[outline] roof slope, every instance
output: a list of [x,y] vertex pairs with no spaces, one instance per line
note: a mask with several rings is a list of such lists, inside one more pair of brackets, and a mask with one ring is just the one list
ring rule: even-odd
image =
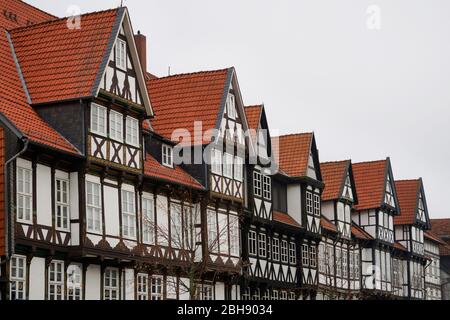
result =
[[337,233],[338,232],[337,228],[330,220],[323,216],[321,218],[321,224],[322,228],[331,232]]
[[217,127],[217,120],[220,115],[221,108],[224,104],[226,96],[225,89],[230,80],[233,68],[213,71],[206,71],[194,73],[176,75],[159,78],[147,78],[147,88],[149,93],[152,106],[155,113],[155,118],[151,120],[151,124],[156,133],[170,139],[173,132],[177,129],[187,129],[192,138],[194,131],[194,122],[201,121],[202,129],[199,133],[202,133],[202,138],[198,137],[202,144],[208,144],[210,141],[209,137],[205,137],[206,131]]
[[341,195],[343,185],[344,185],[347,174],[347,169],[350,164],[351,160],[345,160],[343,161],[320,163],[323,182],[325,183],[325,187],[322,196],[322,201],[334,200],[340,198],[342,194]]
[[145,162],[144,163],[144,174],[153,178],[159,179],[167,182],[181,184],[185,186],[197,189],[204,189],[202,185],[195,179],[180,167],[175,165],[173,169],[162,165],[154,158],[149,154],[147,153]]
[[358,239],[365,240],[370,240],[374,238],[360,227],[354,223],[352,223],[351,228],[351,232],[354,237]]
[[358,210],[371,209],[380,207],[383,199],[385,188],[385,177],[388,161],[386,160],[379,160],[381,161],[364,162],[352,164],[355,183],[356,191],[358,195],[358,203],[354,208]]
[[3,70],[0,74],[0,110],[14,125],[34,142],[58,149],[64,151],[72,153],[79,153],[76,149],[55,130],[42,120],[28,103],[16,66],[9,42],[4,29],[14,28],[22,25],[26,25],[27,21],[38,22],[55,18],[47,14],[20,1],[14,0],[7,0],[0,3],[0,10],[4,12],[15,12],[17,15],[14,21],[8,18],[3,14],[0,15],[0,70]]
[[401,214],[394,217],[394,224],[413,224],[415,220],[418,200],[418,196],[420,188],[420,179],[414,180],[407,180],[395,181],[395,185],[397,193],[397,196],[400,208]]
[[253,106],[246,106],[244,110],[245,110],[247,120],[249,129],[258,130],[262,111],[264,106],[260,105],[255,105]]
[[38,104],[94,96],[93,90],[97,76],[100,70],[111,37],[120,9],[114,9],[105,11],[86,14],[81,16],[81,27],[77,29],[69,29],[67,17],[31,26],[13,29],[10,32],[15,51],[30,95],[32,104]]
[[432,219],[430,220],[432,227],[432,233],[442,238],[442,237],[446,237],[450,239],[450,219],[448,218],[446,219]]
[[[307,175],[308,162],[313,138],[313,133],[302,133],[296,134],[275,137],[273,139],[272,150],[275,155],[275,159],[278,159],[279,167],[283,172],[292,177],[302,177]],[[276,143],[276,139],[278,139],[278,143]]]
[[273,211],[273,219],[274,221],[289,225],[295,227],[300,227],[300,225],[288,214],[277,211]]

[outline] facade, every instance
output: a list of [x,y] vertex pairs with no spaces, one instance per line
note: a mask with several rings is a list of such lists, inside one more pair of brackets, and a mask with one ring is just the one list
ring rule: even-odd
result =
[[435,238],[440,241],[439,246],[440,283],[441,295],[443,300],[450,300],[450,219],[432,219],[431,222],[432,229],[431,230],[431,235]]
[[68,28],[66,19],[59,19],[19,0],[6,0],[1,3],[0,29],[1,78],[0,86],[0,300],[216,300],[411,299],[439,299],[449,281],[438,275],[439,265],[443,276],[446,265],[444,231],[432,233],[422,180],[395,181],[389,160],[352,164],[350,160],[320,164],[314,132],[272,137],[264,105],[245,107],[235,68],[159,77],[146,72],[146,36],[134,33],[128,11],[125,7],[81,15],[82,29]]

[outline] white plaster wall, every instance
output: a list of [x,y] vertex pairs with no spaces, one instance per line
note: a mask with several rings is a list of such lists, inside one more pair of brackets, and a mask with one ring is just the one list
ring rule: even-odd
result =
[[36,180],[37,212],[37,223],[41,225],[52,226],[52,202],[51,179],[51,168],[43,165],[37,164],[36,171]]
[[124,270],[124,275],[125,295],[125,300],[135,300],[135,289],[134,291],[135,285],[135,278],[134,269],[133,269],[128,268]]
[[85,299],[88,300],[100,300],[101,298],[100,283],[101,285],[101,270],[99,265],[89,265],[86,271],[86,278]]
[[29,300],[45,300],[45,259],[38,257],[33,257],[30,264],[30,272],[29,295]]
[[79,219],[79,194],[78,177],[78,173],[76,172],[71,172],[69,178],[70,176],[70,195],[69,193],[70,199],[70,215],[71,219]]
[[328,219],[333,221],[334,219],[334,202],[332,201],[324,201],[326,202],[322,202],[321,207],[322,205],[322,214]]
[[225,286],[223,282],[217,282],[215,286],[215,300],[225,300]]
[[288,212],[291,217],[294,218],[295,221],[301,225],[302,221],[301,220],[301,189],[300,185],[288,185],[287,190],[287,200]]
[[103,186],[104,194],[105,216],[105,229],[107,235],[118,236],[120,235],[120,231],[119,208],[119,199],[118,190],[119,189],[107,186]]

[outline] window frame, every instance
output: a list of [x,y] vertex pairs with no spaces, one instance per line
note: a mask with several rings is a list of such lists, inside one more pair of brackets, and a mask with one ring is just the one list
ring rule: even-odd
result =
[[281,243],[281,250],[280,254],[281,262],[283,263],[287,263],[289,262],[288,253],[288,241],[286,240],[282,240]]
[[149,300],[149,278],[148,274],[144,273],[137,273],[136,278],[136,294],[137,300]]
[[[48,300],[64,300],[65,293],[64,292],[64,262],[62,261],[54,260],[49,263],[48,269],[48,275],[47,282],[48,280],[47,286],[48,290],[47,292],[48,296]],[[52,291],[53,288],[53,293]]]
[[136,193],[133,191],[122,189],[121,192],[122,217],[122,234],[124,238],[131,239],[135,240],[137,236],[137,232],[136,221],[137,217],[136,210]]
[[273,261],[280,261],[280,242],[279,238],[275,237],[273,237],[272,240],[272,257]]
[[234,157],[234,162],[233,166],[234,170],[233,175],[234,173],[234,179],[238,181],[242,182],[244,177],[243,173],[244,171],[244,161],[241,157],[237,156]]
[[[118,38],[117,41],[115,48],[115,61],[116,67],[124,71],[126,71],[127,67],[127,42],[123,40]],[[122,51],[123,48],[123,53]]]
[[137,147],[139,147],[140,143],[139,130],[139,123],[138,119],[135,118],[127,115],[126,120],[126,127],[125,140],[127,144]]
[[223,161],[222,157],[222,151],[217,149],[213,149],[212,151],[211,162],[211,173],[214,174],[218,175],[222,175],[222,165]]
[[162,144],[162,165],[167,167],[172,168],[174,167],[173,162],[173,147],[166,144]]
[[[10,262],[10,279],[9,292],[11,300],[26,300],[27,298],[26,294],[27,290],[27,276],[26,278],[27,270],[27,266],[26,257],[21,255],[12,255]],[[18,298],[18,294],[20,297]]]
[[[97,234],[103,234],[102,207],[102,187],[99,183],[86,180],[86,210],[87,222],[86,224],[87,232]],[[92,200],[96,196],[94,193],[94,187],[98,187],[98,204],[94,203],[89,203],[89,185],[92,185]],[[89,220],[89,209],[93,210],[92,211],[92,226],[90,226]],[[99,222],[97,229],[96,225],[97,220]]]
[[309,267],[310,265],[309,245],[307,244],[302,244],[302,266],[305,267]]
[[227,114],[228,118],[235,120],[237,115],[236,104],[236,102],[234,94],[230,93],[229,92],[227,99]]
[[[67,269],[67,279],[66,283],[67,289],[66,295],[67,295],[66,299],[69,300],[82,300],[82,289],[83,275],[82,268],[77,264],[70,264]],[[70,272],[71,269],[76,270],[76,272]],[[75,279],[79,278],[79,280],[73,280],[74,277]]]
[[[16,171],[16,221],[21,223],[28,224],[33,224],[33,172],[31,168],[27,168],[23,166],[18,165]],[[23,200],[22,203],[22,208],[20,205],[21,201],[20,200],[21,196]],[[20,217],[20,210],[22,210],[22,217]],[[23,177],[22,184],[20,177]],[[27,192],[27,183],[29,189]],[[23,189],[21,191],[21,185]],[[29,178],[29,181],[26,180]]]
[[295,242],[290,241],[289,244],[289,263],[293,265],[295,265],[297,263],[296,254],[296,246]]
[[123,132],[124,134],[123,125],[123,114],[117,111],[111,109],[109,113],[109,137],[110,139],[118,142],[123,143]]
[[261,257],[266,258],[267,256],[267,248],[266,246],[267,242],[267,238],[265,233],[261,232],[259,233],[258,234],[258,256]]
[[[143,243],[153,245],[155,244],[156,233],[155,230],[155,201],[153,197],[142,196],[142,239]],[[150,206],[147,206],[149,202]]]
[[211,209],[207,209],[207,222],[208,244],[208,251],[212,252],[217,253],[219,249],[218,242],[219,233],[218,232],[218,227],[217,223],[218,223],[217,213],[216,211]]
[[261,173],[257,171],[253,171],[253,192],[254,196],[258,197],[262,197],[262,175]]
[[[107,108],[99,104],[92,102],[90,105],[90,132],[100,136],[105,137],[107,136]],[[94,116],[94,110],[97,110],[97,113],[95,117]],[[101,112],[103,115],[103,119],[100,116]],[[102,123],[101,124],[101,119],[103,120]],[[99,129],[102,127],[102,130]]]
[[256,231],[252,230],[250,230],[248,234],[248,249],[249,255],[253,255],[256,256],[257,254],[257,241],[258,237]]
[[271,186],[271,177],[267,175],[262,174],[262,187],[263,191],[262,192],[263,198],[270,201],[272,199],[271,194],[272,189]]
[[233,179],[233,175],[234,163],[233,165],[234,160],[234,156],[231,154],[227,152],[226,151],[223,155],[223,176],[230,179]]
[[[70,180],[66,179],[55,177],[55,211],[56,209],[55,216],[55,226],[56,230],[63,231],[70,231]],[[64,191],[62,187],[65,183],[66,187],[66,201],[63,201],[64,197]],[[61,187],[61,190],[58,190],[58,183]],[[60,192],[59,198],[63,200],[58,200],[58,193]],[[66,212],[66,217],[63,213],[65,208]],[[66,222],[66,227],[64,227],[64,219]]]
[[310,245],[309,252],[309,263],[310,267],[315,268],[317,267],[317,249],[315,245]]
[[164,298],[164,280],[163,276],[159,275],[152,275],[150,279],[150,299],[153,300],[163,300]]
[[313,194],[312,192],[307,190],[306,193],[306,213],[309,215],[314,215],[313,202]]
[[[116,268],[108,267],[104,270],[103,279],[103,300],[120,300],[120,279],[119,270]],[[113,280],[115,280],[116,284],[116,286],[112,285]],[[111,298],[113,297],[113,293],[115,293],[115,298]],[[113,278],[113,273],[115,273],[115,275]],[[108,298],[107,296],[106,292],[107,294],[108,292]],[[106,284],[109,283],[108,285]]]

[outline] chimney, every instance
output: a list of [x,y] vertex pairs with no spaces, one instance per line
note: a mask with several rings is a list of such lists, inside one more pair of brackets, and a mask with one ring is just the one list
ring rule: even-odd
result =
[[139,30],[138,32],[134,37],[135,42],[140,62],[141,62],[142,69],[145,77],[147,70],[147,65],[146,46],[146,36],[142,35]]

